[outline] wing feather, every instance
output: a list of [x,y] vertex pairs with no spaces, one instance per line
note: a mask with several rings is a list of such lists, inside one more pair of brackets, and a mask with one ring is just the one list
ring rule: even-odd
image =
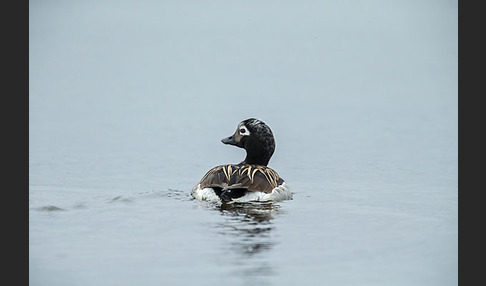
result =
[[199,183],[201,188],[214,187],[219,187],[224,189],[243,188],[249,191],[259,191],[269,193],[275,188],[284,182],[282,178],[280,178],[276,171],[266,166],[246,165],[222,165],[210,169],[203,177]]

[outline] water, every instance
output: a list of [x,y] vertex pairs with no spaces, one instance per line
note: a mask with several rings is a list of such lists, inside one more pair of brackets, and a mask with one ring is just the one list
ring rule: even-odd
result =
[[[292,2],[194,1],[155,2],[123,1],[84,1],[80,2],[30,1],[29,148],[29,279],[31,285],[297,285],[457,285],[458,241],[457,164],[457,3],[438,1],[377,1],[365,3],[331,1],[296,4]],[[244,159],[244,150],[222,144],[220,139],[233,133],[238,122],[249,117],[261,118],[274,130],[277,148],[269,166],[275,169],[293,189],[294,200],[276,203],[228,206],[191,200],[190,191],[209,168],[225,163],[237,163]]]

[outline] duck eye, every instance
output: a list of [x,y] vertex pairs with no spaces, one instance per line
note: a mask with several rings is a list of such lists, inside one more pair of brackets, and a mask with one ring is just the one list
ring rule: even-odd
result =
[[246,130],[242,128],[239,130],[241,134],[243,134],[247,131]]

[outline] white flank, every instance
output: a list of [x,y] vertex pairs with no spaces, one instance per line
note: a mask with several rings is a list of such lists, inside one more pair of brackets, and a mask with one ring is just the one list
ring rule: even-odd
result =
[[[271,201],[276,202],[284,200],[292,200],[292,194],[290,189],[285,182],[283,184],[273,189],[271,193],[257,192],[249,192],[245,195],[237,199],[232,200],[232,202],[241,202],[264,201]],[[199,184],[192,190],[191,194],[195,199],[207,201],[221,201],[219,197],[215,194],[212,188],[207,188],[201,189]]]
[[200,188],[200,184],[198,184],[198,185],[194,187],[191,193],[192,196],[196,199],[206,201],[221,201],[219,197],[217,196],[212,188],[206,188],[202,189]]

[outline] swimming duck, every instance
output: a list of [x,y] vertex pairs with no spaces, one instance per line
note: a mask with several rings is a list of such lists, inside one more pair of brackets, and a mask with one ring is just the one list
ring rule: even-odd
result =
[[289,187],[276,171],[267,166],[269,161],[275,150],[275,142],[273,134],[269,126],[262,121],[254,118],[249,118],[239,123],[234,134],[221,140],[225,144],[237,146],[246,150],[246,158],[240,164],[229,164],[217,166],[208,171],[192,190],[191,195],[195,198],[200,200],[215,201],[220,201],[224,203],[258,201],[279,201],[293,198]]

